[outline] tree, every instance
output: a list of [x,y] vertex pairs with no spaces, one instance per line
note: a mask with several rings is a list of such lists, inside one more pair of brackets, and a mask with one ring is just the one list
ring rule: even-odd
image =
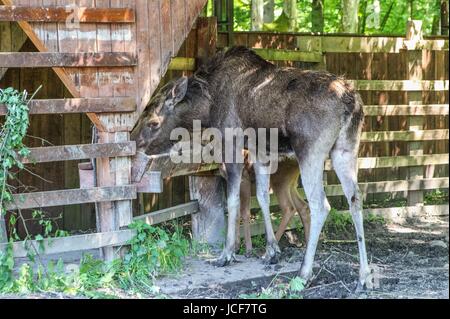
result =
[[252,16],[251,14],[252,19],[252,23],[251,25],[252,31],[260,31],[263,29],[264,21],[264,0],[252,0],[251,2],[251,6]]
[[275,10],[274,12],[275,6],[275,0],[265,0],[264,9],[264,23],[273,23],[275,18]]
[[345,33],[357,33],[358,31],[358,18],[359,0],[342,0],[342,20],[341,31]]
[[297,22],[298,17],[297,0],[284,0],[283,13],[285,14],[289,21],[288,26],[288,31],[293,32],[297,31],[298,27],[298,20]]
[[324,26],[323,5],[323,1],[325,0],[313,0],[312,3],[311,22],[312,20],[312,32],[318,32],[323,33],[324,31]]

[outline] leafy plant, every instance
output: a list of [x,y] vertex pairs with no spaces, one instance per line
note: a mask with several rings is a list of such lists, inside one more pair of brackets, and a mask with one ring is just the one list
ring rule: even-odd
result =
[[243,294],[238,297],[245,299],[298,299],[302,298],[301,294],[305,288],[305,284],[304,280],[299,277],[294,277],[287,283],[283,283],[273,286],[272,285],[273,281],[267,288],[262,288],[260,292],[249,294]]

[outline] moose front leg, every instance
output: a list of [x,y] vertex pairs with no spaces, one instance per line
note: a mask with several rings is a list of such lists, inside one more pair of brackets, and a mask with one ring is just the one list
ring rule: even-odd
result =
[[228,224],[226,241],[224,249],[220,257],[213,262],[214,266],[223,267],[229,264],[234,259],[236,238],[236,229],[237,219],[239,215],[240,207],[240,188],[242,176],[243,164],[235,163],[226,164],[227,182],[227,192]]

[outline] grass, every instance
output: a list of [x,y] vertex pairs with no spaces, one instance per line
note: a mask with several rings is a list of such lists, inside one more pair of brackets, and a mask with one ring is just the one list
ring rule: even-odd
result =
[[33,294],[60,293],[75,296],[82,296],[90,298],[117,298],[118,290],[127,295],[140,296],[166,297],[159,293],[159,288],[154,286],[154,281],[157,277],[176,272],[181,269],[186,256],[199,251],[199,247],[191,244],[189,239],[184,235],[181,226],[174,224],[170,225],[170,230],[159,227],[155,227],[140,223],[136,223],[130,226],[138,233],[129,243],[129,250],[122,260],[116,260],[111,263],[106,263],[89,255],[84,255],[78,266],[68,272],[61,260],[55,264],[51,262],[44,266],[32,261],[21,266],[17,274],[13,274],[14,260],[11,256],[12,252],[0,253],[0,294]]

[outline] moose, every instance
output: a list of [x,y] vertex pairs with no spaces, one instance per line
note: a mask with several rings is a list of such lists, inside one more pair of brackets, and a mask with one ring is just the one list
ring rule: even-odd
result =
[[[309,234],[310,222],[310,217],[309,208],[307,204],[300,196],[297,190],[297,185],[299,177],[299,168],[296,160],[290,157],[290,153],[283,155],[278,164],[278,169],[270,177],[270,185],[274,193],[278,200],[282,215],[282,219],[275,236],[278,242],[280,240],[296,211],[299,215],[304,228],[305,240],[307,242]],[[251,256],[252,252],[252,246],[250,225],[251,209],[251,187],[254,180],[253,168],[247,156],[243,170],[240,191],[240,217],[242,218],[244,231],[244,237],[246,256]],[[236,229],[236,251],[240,250],[240,218],[238,217]],[[226,172],[222,165],[219,171],[224,178],[227,178]]]
[[[358,289],[372,288],[372,279],[367,257],[364,234],[362,208],[362,197],[357,180],[357,158],[364,116],[362,101],[355,89],[342,78],[324,71],[313,71],[294,68],[278,67],[260,57],[251,50],[243,47],[236,47],[218,53],[198,69],[191,78],[183,77],[168,84],[154,97],[132,133],[132,139],[136,141],[138,150],[152,149],[155,154],[167,151],[167,137],[175,127],[193,129],[193,119],[200,120],[203,126],[215,128],[224,133],[227,128],[253,129],[264,128],[276,128],[280,133],[281,147],[289,149],[295,153],[310,212],[310,225],[305,256],[300,271],[300,277],[308,283],[312,279],[314,259],[321,231],[331,208],[326,197],[323,184],[323,173],[325,161],[329,155],[348,202],[356,231],[360,264]],[[227,196],[228,220],[226,242],[222,254],[215,261],[215,266],[226,266],[234,259],[236,236],[236,225],[240,209],[240,189],[244,164],[239,162],[225,162],[224,166],[227,177]],[[270,263],[277,263],[281,252],[271,224],[269,188],[270,184],[269,164],[256,159],[252,164],[254,169],[257,199],[264,217],[266,236],[266,250],[265,259]]]

